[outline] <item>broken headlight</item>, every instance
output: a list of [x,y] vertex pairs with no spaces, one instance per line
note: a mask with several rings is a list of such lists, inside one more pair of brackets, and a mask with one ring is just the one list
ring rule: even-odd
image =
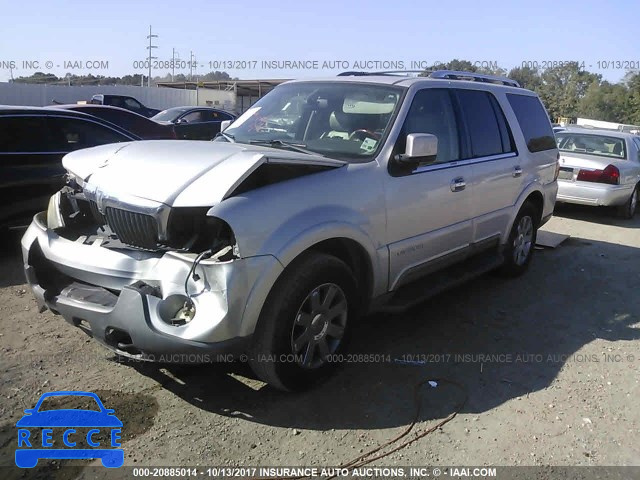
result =
[[215,252],[227,246],[231,246],[235,250],[235,237],[229,225],[224,221],[218,218],[205,215],[209,207],[202,208],[190,207],[173,207],[170,212],[167,229],[167,246],[196,253],[211,250]]

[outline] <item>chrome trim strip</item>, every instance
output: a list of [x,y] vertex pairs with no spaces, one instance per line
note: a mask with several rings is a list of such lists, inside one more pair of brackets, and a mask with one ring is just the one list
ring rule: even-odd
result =
[[516,152],[509,152],[506,153],[483,157],[453,161],[440,164],[428,165],[418,168],[412,172],[412,174],[458,167],[489,162],[509,158],[513,158],[518,156]]

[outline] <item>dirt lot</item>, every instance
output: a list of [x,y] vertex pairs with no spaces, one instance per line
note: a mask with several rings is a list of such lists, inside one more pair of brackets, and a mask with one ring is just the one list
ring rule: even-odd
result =
[[[467,394],[468,400],[458,416],[438,430],[402,450],[374,462],[378,465],[640,465],[640,216],[630,222],[613,218],[605,211],[564,206],[543,229],[572,236],[557,249],[537,250],[531,269],[524,277],[509,281],[488,275],[437,297],[402,315],[373,315],[356,328],[351,352],[387,354],[392,361],[346,363],[336,377],[312,391],[295,396],[276,392],[259,382],[241,365],[165,367],[119,361],[80,331],[49,312],[40,314],[24,283],[16,235],[0,256],[0,396],[0,466],[12,466],[16,437],[15,423],[43,392],[55,390],[87,390],[96,392],[123,422],[125,465],[335,465],[346,462],[401,433],[411,423],[414,413],[413,386],[426,379],[443,378],[458,382],[465,389],[441,381],[436,388],[423,387],[418,430],[424,430],[453,412]],[[11,470],[8,477],[33,476],[61,478],[81,473],[87,464],[75,462],[77,468],[57,470],[55,465],[28,471]],[[402,364],[394,359],[426,360],[422,363]]]

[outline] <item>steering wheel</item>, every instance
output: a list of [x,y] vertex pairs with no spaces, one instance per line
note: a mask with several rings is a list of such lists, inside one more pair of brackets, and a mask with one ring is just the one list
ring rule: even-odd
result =
[[268,117],[264,116],[258,116],[254,121],[252,126],[251,127],[252,130],[256,132],[262,132],[266,130],[267,129]]
[[351,140],[355,138],[364,137],[362,138],[364,141],[364,138],[369,137],[377,140],[378,139],[380,138],[380,135],[376,133],[366,129],[358,129],[354,131],[349,135],[349,140]]

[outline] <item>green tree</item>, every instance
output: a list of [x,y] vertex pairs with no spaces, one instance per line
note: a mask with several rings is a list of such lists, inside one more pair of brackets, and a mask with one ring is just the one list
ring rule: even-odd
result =
[[627,123],[627,119],[630,108],[629,103],[630,99],[628,90],[623,84],[612,84],[606,81],[599,83],[595,81],[590,84],[584,96],[580,100],[578,106],[578,116],[595,119],[613,122]]
[[578,113],[578,106],[580,101],[585,94],[589,86],[595,81],[599,83],[601,79],[601,75],[591,73],[581,69],[577,62],[571,62],[564,65],[547,69],[541,75],[542,83],[538,92],[548,111],[552,119],[559,117],[576,117]]
[[539,70],[526,66],[524,67],[515,67],[508,73],[508,77],[516,81],[524,88],[538,92],[542,84],[542,80]]
[[437,63],[429,66],[425,72],[420,74],[420,76],[428,76],[429,71],[442,70],[466,71],[471,72],[477,72],[478,70],[470,61],[454,59],[445,63]]
[[635,125],[640,125],[640,73],[637,73],[628,80],[628,95],[629,95],[626,114],[626,122]]
[[216,71],[214,72],[210,72],[206,74],[199,77],[199,81],[213,81],[226,80],[230,80],[231,78],[227,72],[224,72]]

